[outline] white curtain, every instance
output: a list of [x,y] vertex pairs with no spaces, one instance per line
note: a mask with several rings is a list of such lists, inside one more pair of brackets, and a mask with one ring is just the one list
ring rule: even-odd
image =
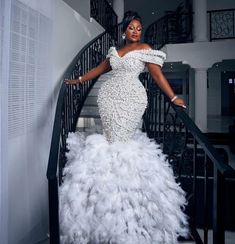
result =
[[0,235],[2,244],[32,244],[37,242],[42,239],[46,238],[48,230],[48,211],[47,192],[46,169],[50,144],[52,123],[53,116],[52,111],[52,101],[53,95],[51,79],[52,75],[51,55],[53,23],[52,19],[52,0],[0,0],[0,69],[1,73],[0,78],[0,90],[1,94],[0,107],[1,128],[0,155],[1,162],[0,167],[0,185],[1,189],[0,198],[0,212],[1,210]]

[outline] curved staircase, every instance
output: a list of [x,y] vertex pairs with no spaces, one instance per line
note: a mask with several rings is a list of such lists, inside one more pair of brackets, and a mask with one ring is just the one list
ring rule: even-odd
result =
[[[206,192],[208,189],[208,158],[213,165],[213,170],[214,176],[212,180],[213,207],[213,228],[214,244],[223,244],[225,229],[223,223],[224,219],[223,198],[224,200],[225,179],[235,177],[235,172],[220,156],[207,139],[196,126],[183,109],[173,106],[157,87],[146,72],[141,78],[142,81],[147,90],[149,101],[149,105],[144,118],[144,129],[148,134],[162,145],[164,151],[168,153],[168,157],[174,169],[179,181],[187,179],[189,188],[187,195],[190,208],[186,210],[190,217],[191,237],[196,241],[188,240],[181,240],[182,243],[208,243],[208,216],[204,216],[203,222],[202,231],[197,231],[196,216],[208,208],[208,200],[206,194],[202,193],[204,197],[203,202],[203,209],[197,209],[198,190],[197,159],[199,150],[203,155],[204,175],[202,178],[202,185],[201,192]],[[69,132],[73,132],[77,130],[87,134],[94,133],[102,133],[102,127],[97,104],[97,97],[99,88],[112,74],[111,72],[104,74],[97,80],[90,81],[85,84],[79,85],[67,86],[62,82],[66,78],[76,78],[98,64],[106,55],[109,48],[115,41],[112,34],[105,32],[90,43],[79,53],[64,75],[61,81],[62,85],[57,104],[54,126],[51,145],[47,174],[49,190],[50,236],[50,244],[60,244],[59,240],[58,187],[62,180],[62,171],[66,161],[66,139]],[[153,39],[150,35],[152,33],[148,33],[148,38]],[[88,59],[84,57],[91,57]]]
[[81,111],[79,119],[77,125],[76,130],[81,132],[85,132],[87,135],[93,133],[102,133],[102,125],[98,109],[97,100],[98,93],[99,89],[104,82],[112,76],[112,71],[110,71],[100,76],[89,93],[84,103],[84,105]]

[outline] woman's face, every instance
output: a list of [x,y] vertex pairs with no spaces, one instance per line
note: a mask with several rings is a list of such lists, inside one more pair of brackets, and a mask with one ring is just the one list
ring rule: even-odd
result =
[[126,41],[129,42],[133,43],[134,42],[139,42],[141,38],[142,29],[142,25],[141,25],[140,21],[134,19],[134,20],[131,21],[127,27],[126,32],[125,30],[126,37]]

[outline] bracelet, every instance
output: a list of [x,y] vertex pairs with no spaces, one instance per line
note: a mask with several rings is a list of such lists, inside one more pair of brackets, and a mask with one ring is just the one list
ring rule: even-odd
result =
[[173,102],[179,97],[175,95],[171,100],[171,102]]
[[80,76],[78,77],[79,83],[82,83],[82,79],[81,81],[82,77],[83,76]]

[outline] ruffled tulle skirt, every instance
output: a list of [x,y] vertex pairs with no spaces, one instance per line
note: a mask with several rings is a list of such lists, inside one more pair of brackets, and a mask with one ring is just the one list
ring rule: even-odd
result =
[[70,133],[67,141],[69,152],[67,155],[68,162],[64,170],[64,174],[63,183],[60,188],[59,194],[60,200],[60,216],[61,242],[65,244],[109,243],[122,244],[170,244],[177,243],[177,236],[187,236],[187,218],[183,212],[184,207],[186,203],[185,198],[185,194],[173,176],[173,172],[165,156],[157,144],[151,140],[142,132],[138,131],[130,141],[126,142],[119,142],[109,143],[103,135],[96,134],[85,137],[79,133]]

